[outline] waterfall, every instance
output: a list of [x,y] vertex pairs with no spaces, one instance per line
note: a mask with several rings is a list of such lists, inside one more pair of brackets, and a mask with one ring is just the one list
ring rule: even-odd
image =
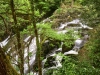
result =
[[[74,34],[74,37],[78,38],[75,40],[73,49],[69,51],[64,53],[64,55],[73,54],[77,55],[79,50],[80,50],[80,48],[84,46],[84,45],[87,41],[89,37],[88,33],[87,35],[86,33],[83,37],[83,39],[79,38],[75,35],[75,33],[79,32],[78,31],[78,29],[83,29],[81,28],[86,29],[94,29],[90,27],[81,23],[79,19],[76,19],[70,22],[67,22],[63,24],[60,24],[62,25],[58,28],[61,30],[61,27],[63,29],[65,27],[71,24],[79,24],[81,26],[79,27],[72,27],[72,28],[77,29],[77,31],[73,31],[75,32]],[[61,32],[62,31],[60,31],[60,32]],[[70,28],[71,28],[71,27],[70,27]]]
[[[31,41],[31,42],[28,47],[27,46],[24,50],[24,57],[25,59],[28,55],[28,51],[27,53],[28,49],[31,54],[32,52],[32,56],[29,56],[30,58],[29,64],[31,70],[32,69],[34,64],[35,64],[36,51],[37,47],[36,46],[36,37],[34,37]],[[28,63],[24,62],[25,63],[24,66],[24,73],[27,74],[29,70],[28,65]],[[28,36],[24,41],[28,43],[29,43],[28,40],[31,36]]]
[[[63,25],[61,22],[60,27],[57,28],[58,32],[57,30],[57,34],[67,34],[69,30],[67,30],[67,29],[71,29],[74,30],[74,34],[73,32],[72,37],[73,37],[77,40],[74,41],[74,47],[70,50],[64,53],[64,55],[67,55],[72,54],[77,55],[79,51],[84,45],[87,41],[89,37],[88,33],[87,35],[86,33],[81,39],[78,35],[78,30],[83,29],[94,29],[90,27],[81,23],[81,20],[77,19],[74,20],[70,22],[65,22]],[[59,48],[54,48],[52,52],[47,55],[46,56],[45,60],[44,58],[42,62],[43,75],[44,75],[44,74],[47,70],[61,68],[62,66],[61,62],[63,57],[60,55],[59,54],[62,50],[63,41],[62,43],[61,41],[61,47]],[[28,62],[27,64],[26,59],[28,55],[27,51],[29,50],[30,51],[28,52],[33,54],[29,57],[30,59],[29,63],[30,69],[31,70],[32,70],[34,63],[35,65],[36,50],[37,49],[36,44],[36,37],[33,37],[29,45],[29,41],[28,40],[32,37],[30,36],[29,36],[23,41],[27,44],[25,44],[26,46],[24,50],[24,60],[25,58],[24,65],[24,73],[27,75],[29,70],[28,66]],[[55,58],[51,60],[54,60],[49,62],[53,64],[53,65],[49,67],[46,68],[44,67],[46,62],[47,62],[49,58],[52,58],[53,57]],[[3,47],[7,45],[5,44],[7,44],[9,40],[7,40],[11,37],[8,37],[8,38],[1,42],[0,41],[0,46]],[[11,47],[9,47],[8,52],[11,50]],[[16,60],[18,60],[18,58],[16,55]],[[48,40],[44,41],[46,42],[50,41]],[[38,75],[38,73],[35,73],[35,75]],[[48,18],[47,19],[47,21],[50,21]],[[43,21],[45,24],[46,20]],[[79,25],[80,26],[75,26],[75,25]],[[74,27],[72,25],[73,23]],[[64,28],[68,28],[66,29]]]
[[84,24],[83,25],[79,19],[76,19],[70,22],[67,22],[63,24],[61,23],[59,28],[58,26],[58,30],[62,30],[66,27],[73,24],[75,25],[78,24],[81,26],[79,27],[75,27],[77,28],[81,28],[90,29],[94,29]]

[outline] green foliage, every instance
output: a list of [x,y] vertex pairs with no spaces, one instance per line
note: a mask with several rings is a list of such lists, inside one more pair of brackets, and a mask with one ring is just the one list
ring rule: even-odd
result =
[[29,52],[29,57],[31,57],[32,56],[32,52]]
[[73,62],[69,62],[72,60],[68,57],[67,56],[63,56],[64,62],[63,60],[62,68],[55,69],[51,70],[48,71],[48,75],[75,75],[75,66],[76,66]]
[[27,27],[27,28],[22,31],[21,32],[22,35],[26,35],[24,34],[29,35],[34,35],[34,28],[32,24],[28,26]]
[[[94,67],[96,68],[100,68],[100,64],[99,61],[100,63],[99,57],[100,59],[100,47],[99,49],[100,45],[100,41],[99,43],[100,39],[100,28],[99,30],[100,26],[97,26],[94,30],[90,32],[91,36],[91,38],[87,46],[87,50],[91,53],[89,53],[91,62]],[[95,35],[94,36],[94,34],[95,34]],[[92,35],[93,35],[93,36],[92,37]]]
[[[64,41],[68,40],[69,42],[69,39],[74,39],[72,36],[72,31],[70,31],[70,29],[68,34],[61,34],[63,33],[58,34],[56,30],[55,32],[55,30],[51,28],[51,24],[49,23],[47,23],[43,24],[45,23],[41,23],[36,26],[39,28],[39,31],[40,29],[39,33],[48,38],[55,40]],[[71,43],[72,43],[72,42],[71,41]]]
[[91,75],[89,74],[94,75],[96,75],[94,74],[99,75],[100,70],[95,68],[90,64],[88,63],[90,62],[81,62],[77,64],[79,65],[78,66],[76,70],[77,74],[75,75],[81,75],[79,74],[84,75]]
[[98,13],[100,13],[99,9],[100,11],[100,6],[98,5],[100,2],[100,0],[82,0],[81,3],[84,7],[85,5],[86,10],[85,10],[83,15],[82,13],[83,18],[88,22],[88,24],[94,27],[98,25],[99,21],[97,20],[100,19],[100,14]]
[[[15,10],[15,11],[17,18],[17,22],[19,27],[19,31],[20,29],[21,31],[27,27],[28,25],[32,25],[30,23],[30,16],[32,13],[30,10],[30,5],[29,0],[14,0]],[[62,0],[54,0],[50,1],[46,0],[40,0],[36,1],[34,0],[35,2],[35,15],[36,21],[37,21],[42,18],[43,18],[43,16],[49,11],[53,11],[51,10],[55,11],[52,9],[57,9],[60,4],[60,1]],[[1,8],[0,12],[0,16],[1,14],[4,18],[6,22],[9,32],[15,33],[15,30],[13,29],[14,23],[13,22],[12,15],[10,14],[12,14],[10,9],[11,9],[9,4],[10,0],[6,1],[7,0],[1,0],[0,3],[0,10]],[[0,27],[3,27],[1,28],[0,29],[0,33],[1,31],[0,36],[5,37],[5,34],[4,36],[6,28],[5,27],[4,22],[3,24],[1,17],[0,19]],[[26,34],[26,31],[25,32]]]
[[[99,49],[100,43],[99,44],[100,38],[100,24],[96,23],[98,22],[100,23],[99,21],[100,17],[100,0],[75,0],[76,4],[81,4],[84,6],[78,6],[74,8],[71,8],[71,4],[72,0],[35,0],[35,15],[36,21],[37,21],[44,16],[47,12],[52,10],[57,9],[57,13],[55,14],[60,14],[65,12],[65,14],[67,10],[68,13],[66,14],[69,15],[70,16],[65,16],[64,14],[64,17],[70,17],[70,19],[72,14],[76,15],[74,12],[77,11],[79,12],[77,14],[81,14],[81,18],[83,18],[85,22],[86,22],[92,26],[93,27],[95,27],[97,24],[97,28],[92,32],[91,33],[92,37],[91,37],[90,41],[87,46],[88,46],[87,49],[90,53],[89,52],[90,57],[89,62],[79,62],[79,61],[72,58],[71,57],[63,56],[64,58],[64,60],[62,64],[64,66],[61,68],[56,70],[52,70],[48,71],[48,75],[91,75],[99,75],[100,69],[99,71],[100,65],[100,47]],[[24,35],[34,35],[34,28],[31,22],[30,18],[30,14],[32,14],[32,12],[30,10],[30,5],[29,0],[14,0],[15,8],[15,13],[16,11],[18,25],[20,29],[18,30],[24,30],[21,33],[22,37]],[[43,39],[56,40],[63,41],[65,45],[65,46],[69,47],[73,44],[73,40],[75,39],[77,39],[72,36],[73,31],[71,31],[69,30],[68,34],[58,34],[56,30],[52,29],[52,24],[48,23],[37,23],[37,28],[40,36],[41,34],[43,38]],[[11,13],[10,5],[9,4],[9,0],[1,0],[0,3],[0,15],[2,15],[5,20],[7,24],[8,29],[14,32],[13,27],[14,25]],[[4,35],[6,28],[4,23],[2,19],[1,17],[0,20],[0,40],[2,35],[4,38]],[[60,2],[63,1],[64,1],[64,4],[68,6],[67,7],[57,8],[60,6]],[[53,47],[55,45],[51,44],[49,44]],[[31,56],[31,52],[29,55]],[[65,8],[67,9],[64,9]],[[61,16],[62,18],[62,15]],[[67,20],[68,22],[68,19]]]
[[[75,60],[75,58],[74,59],[72,57],[68,57],[68,56],[63,56],[63,59],[64,60],[62,64],[62,68],[54,69],[53,70],[49,70],[47,73],[48,75],[95,75],[96,74],[96,75],[99,75],[100,70],[99,69],[97,69],[92,66],[91,65],[90,63],[85,61],[84,62],[80,62],[78,60]],[[75,56],[74,56],[75,57]]]
[[57,14],[60,14],[63,10],[64,9],[60,8],[56,10]]
[[[60,2],[61,2],[61,0],[38,0],[38,1],[35,1],[35,11],[37,11],[37,13],[39,13],[40,16],[37,17],[40,18],[43,17],[46,14],[46,12],[52,11],[51,12],[53,11],[56,9],[60,6]],[[48,14],[48,15],[50,15]],[[41,17],[40,16],[41,16]]]

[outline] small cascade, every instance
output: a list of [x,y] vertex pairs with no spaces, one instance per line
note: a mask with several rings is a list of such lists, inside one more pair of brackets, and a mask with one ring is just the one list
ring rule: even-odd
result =
[[[30,71],[33,67],[32,67],[35,63],[36,51],[37,47],[36,49],[36,37],[35,37],[32,39],[30,44],[29,44],[28,39],[32,36],[28,36],[24,41],[28,43],[29,45],[29,46],[24,49],[24,59],[26,59],[28,55],[28,51],[30,55],[30,52],[32,56],[29,56],[30,61],[29,62]],[[28,65],[28,63],[24,62],[25,63],[24,66],[24,73],[27,74],[29,70]]]
[[[29,50],[29,52],[35,54],[36,50],[36,37],[34,37],[31,41],[31,42],[28,47],[27,47],[23,50],[25,51],[24,54],[24,58],[28,55],[27,51]],[[25,40],[28,38],[29,38],[28,36]],[[28,41],[27,43],[29,43]]]
[[[58,30],[62,30],[66,27],[73,25],[81,25],[78,27],[75,26],[74,28],[75,28],[79,29],[77,28],[82,29],[82,28],[89,29],[94,29],[84,24],[83,25],[79,19],[76,19],[70,22],[67,22],[63,24],[61,23],[59,28],[58,26]],[[72,28],[73,28],[73,27],[72,26]]]
[[[79,34],[79,30],[84,29],[94,29],[90,27],[81,23],[82,22],[78,19],[76,19],[70,22],[67,22],[63,24],[61,23],[60,27],[57,28],[58,32],[57,30],[57,34],[67,34],[69,30],[70,29],[74,30],[74,34],[73,32],[72,37],[73,37],[77,40],[74,40],[74,47],[70,50],[66,52],[64,52],[64,55],[75,54],[73,55],[78,55],[79,50],[81,49],[88,40],[89,36],[88,34],[84,34],[84,36],[80,38],[78,35],[79,35],[78,32]],[[36,44],[36,37],[33,37],[30,41],[28,40],[32,37],[30,36],[29,36],[24,40],[25,44],[24,55],[24,61],[25,59],[24,64],[24,71],[25,75],[27,75],[29,71],[29,67],[30,69],[31,72],[34,64],[35,64],[36,50],[37,49]],[[62,66],[61,62],[63,57],[61,57],[63,56],[59,53],[62,52],[62,47],[63,43],[61,40],[61,47],[59,48],[54,48],[53,51],[52,49],[50,53],[46,55],[46,57],[42,62],[43,75],[45,75],[45,73],[47,70],[61,68]],[[1,42],[0,41],[0,46],[3,47],[7,44],[9,40],[7,40],[11,37],[8,37],[8,38]],[[25,61],[27,61],[28,53],[28,52],[31,53],[31,56],[29,56],[30,62],[29,60],[29,65],[28,67],[28,62]],[[47,18],[47,19],[42,22],[44,23],[49,21],[51,20]],[[9,47],[8,52],[11,50],[11,47]],[[18,56],[16,56],[15,59],[18,60]],[[38,73],[34,73],[34,75],[38,75]],[[48,40],[44,41],[46,42],[50,41]],[[80,25],[79,26],[75,26],[76,25]],[[48,65],[45,64],[49,63],[48,64]],[[73,26],[71,25],[75,25]],[[16,63],[17,65],[17,62]]]
[[[80,47],[81,49],[88,40],[89,36],[88,34],[83,34],[85,35],[81,38],[76,35],[78,33],[78,29],[94,29],[90,27],[81,23],[79,19],[76,19],[70,22],[67,22],[63,24],[62,23],[58,29],[59,30],[61,31],[59,32],[65,31],[63,29],[66,27],[72,29],[70,28],[74,29],[73,37],[77,38],[74,43],[74,48],[73,46],[72,50],[69,51],[64,53],[64,55],[73,54],[77,55],[79,50],[80,50]],[[74,27],[76,26],[72,27],[68,27],[71,26],[73,24],[74,25],[78,24],[80,26],[78,26]]]
[[71,50],[69,51],[64,53],[64,55],[72,54],[77,55],[79,53],[77,51]]
[[[61,62],[63,57],[62,55],[56,53],[60,53],[58,51],[62,48],[57,48],[59,49],[55,48],[53,53],[48,54],[46,57],[47,58],[42,61],[43,69],[43,75],[47,75],[45,74],[48,70],[53,69],[61,68],[62,66]],[[46,65],[47,63],[48,65],[49,66]]]
[[74,41],[76,42],[73,44],[75,44],[72,50],[69,51],[64,53],[64,55],[73,54],[77,55],[81,47],[82,48],[84,45],[88,40],[86,40],[90,37],[88,35],[84,35],[83,39],[80,39],[80,38]]
[[[87,41],[89,37],[86,33],[81,39],[79,36],[76,36],[80,34],[78,34],[78,30],[85,29],[94,29],[86,25],[84,25],[82,24],[79,19],[76,19],[70,22],[67,22],[63,24],[61,22],[60,28],[59,26],[57,30],[57,34],[65,34],[70,30],[66,30],[69,29],[73,29],[74,31],[73,35],[72,36],[76,38],[75,42],[74,43],[74,47],[72,48],[73,49],[63,53],[65,54],[63,55],[75,54],[73,55],[78,55],[78,51],[82,48]],[[59,48],[54,48],[53,51],[52,49],[50,53],[46,55],[46,57],[42,62],[43,75],[47,75],[45,74],[48,70],[53,69],[61,68],[62,66],[61,62],[63,57],[58,53],[62,52],[62,48],[63,42],[61,42],[61,47]],[[29,64],[30,66],[30,71],[32,68],[31,67],[34,65],[35,61],[36,46],[36,42],[35,39],[36,39],[35,36],[32,40],[30,45],[29,46],[29,51],[32,52],[32,56],[30,58]],[[28,72],[28,67],[26,62],[24,65],[25,70],[24,71],[25,74],[29,73]],[[25,50],[25,56],[24,57],[28,56],[27,55],[27,51],[28,47],[26,47]],[[31,36],[28,37],[23,41],[27,42],[27,41],[30,37]],[[46,42],[50,41],[48,40],[44,41]],[[38,73],[35,73],[35,75],[38,75]],[[73,23],[74,27],[70,25],[72,25]],[[75,25],[79,25],[80,26],[75,26]],[[48,18],[47,20],[49,20]],[[66,27],[67,29],[65,29]]]
[[11,36],[8,36],[4,41],[0,42],[0,45],[3,49],[4,45],[5,47],[8,42],[10,37]]

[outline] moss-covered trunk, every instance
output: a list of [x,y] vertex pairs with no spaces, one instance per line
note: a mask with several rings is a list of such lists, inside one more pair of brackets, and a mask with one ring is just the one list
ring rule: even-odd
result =
[[38,64],[38,69],[39,75],[42,75],[42,71],[41,58],[40,60],[41,56],[41,46],[39,42],[38,32],[37,29],[36,25],[35,12],[34,14],[35,10],[34,5],[35,7],[34,3],[35,5],[34,0],[30,0],[31,7],[32,15],[32,19],[34,30],[34,31],[36,38],[37,51],[36,54],[36,61]]
[[18,64],[19,66],[21,75],[24,75],[24,52],[22,48],[21,50],[21,39],[20,35],[19,26],[18,27],[17,22],[15,10],[14,7],[15,9],[14,5],[14,1],[12,0],[10,0],[10,3],[12,14],[14,21],[14,28],[16,33],[17,45],[18,57],[19,55],[20,63]]
[[5,54],[3,49],[0,47],[0,75],[21,75],[17,73],[17,72],[13,67],[10,62],[8,58]]

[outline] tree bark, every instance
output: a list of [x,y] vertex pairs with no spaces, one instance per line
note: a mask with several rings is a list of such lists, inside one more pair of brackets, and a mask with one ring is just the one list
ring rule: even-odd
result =
[[15,24],[14,27],[16,34],[17,41],[17,45],[19,57],[20,61],[21,60],[19,64],[20,71],[21,75],[24,75],[24,52],[21,48],[21,39],[20,35],[19,26],[18,27],[17,22],[15,10],[14,7],[15,9],[14,5],[14,1],[12,0],[10,0],[10,3],[12,14],[14,21]]
[[0,75],[21,75],[17,73],[17,72],[13,67],[10,62],[8,58],[5,54],[3,49],[1,47],[0,45]]
[[37,29],[36,24],[35,14],[34,11],[35,11],[34,4],[34,0],[30,0],[31,7],[32,15],[32,19],[34,30],[34,31],[36,38],[37,51],[36,54],[36,61],[38,64],[38,69],[39,75],[42,75],[42,71],[41,58],[40,60],[41,56],[41,46],[39,42],[39,38]]

